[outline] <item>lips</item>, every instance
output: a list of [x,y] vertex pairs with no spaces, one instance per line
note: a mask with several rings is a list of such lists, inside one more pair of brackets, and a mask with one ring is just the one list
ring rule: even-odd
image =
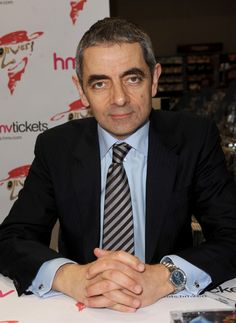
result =
[[127,118],[131,116],[132,112],[128,112],[124,113],[111,113],[110,116],[115,119],[123,119]]

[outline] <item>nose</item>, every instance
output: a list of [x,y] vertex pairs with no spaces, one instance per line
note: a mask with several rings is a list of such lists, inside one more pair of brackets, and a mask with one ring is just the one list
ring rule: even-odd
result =
[[119,81],[119,82],[114,83],[112,89],[112,103],[117,105],[118,106],[123,106],[128,102],[129,98],[126,90],[124,85]]

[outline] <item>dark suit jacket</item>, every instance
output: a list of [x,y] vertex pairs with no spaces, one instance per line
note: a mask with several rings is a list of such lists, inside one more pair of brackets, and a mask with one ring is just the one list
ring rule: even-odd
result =
[[[166,254],[177,254],[210,274],[214,285],[236,276],[236,188],[227,171],[223,153],[220,146],[217,128],[212,122],[180,112],[151,111],[150,122],[146,195],[146,235],[145,246],[147,263],[157,263]],[[0,272],[13,279],[20,295],[31,283],[42,263],[53,258],[64,256],[83,264],[94,260],[93,249],[99,245],[100,219],[100,167],[99,146],[96,120],[91,118],[82,120],[76,120],[51,129],[39,135],[35,148],[35,158],[24,186],[10,213],[0,228]],[[201,223],[206,240],[203,244],[196,248],[192,248],[191,217],[193,213]],[[59,246],[60,254],[48,248],[51,231],[58,217],[61,229]]]

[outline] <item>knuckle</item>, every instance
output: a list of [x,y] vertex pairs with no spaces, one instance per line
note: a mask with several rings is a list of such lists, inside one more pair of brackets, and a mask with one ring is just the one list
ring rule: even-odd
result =
[[137,264],[140,263],[140,259],[136,256],[133,256],[135,260],[135,261]]
[[106,291],[110,290],[112,286],[112,283],[108,280],[104,280],[103,282],[103,286]]
[[87,307],[90,307],[94,306],[93,301],[93,299],[91,298],[86,298],[84,302],[85,303]]
[[90,290],[92,289],[89,287],[85,287],[85,294],[87,297],[91,296]]
[[125,255],[125,251],[121,250],[117,251],[117,255],[120,259],[121,258]]
[[110,261],[108,259],[104,259],[101,263],[101,269],[104,270],[105,270],[110,267]]
[[91,266],[87,269],[87,273],[89,276],[93,274],[93,266]]
[[113,270],[108,270],[107,273],[108,278],[112,281],[115,280],[116,276],[116,272]]

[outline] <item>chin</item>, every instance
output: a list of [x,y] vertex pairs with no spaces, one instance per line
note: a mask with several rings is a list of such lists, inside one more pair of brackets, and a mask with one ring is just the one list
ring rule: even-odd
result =
[[130,130],[123,131],[119,131],[113,132],[113,135],[118,138],[121,139],[127,138],[129,136],[137,130],[135,129],[136,130],[132,129],[128,129]]

